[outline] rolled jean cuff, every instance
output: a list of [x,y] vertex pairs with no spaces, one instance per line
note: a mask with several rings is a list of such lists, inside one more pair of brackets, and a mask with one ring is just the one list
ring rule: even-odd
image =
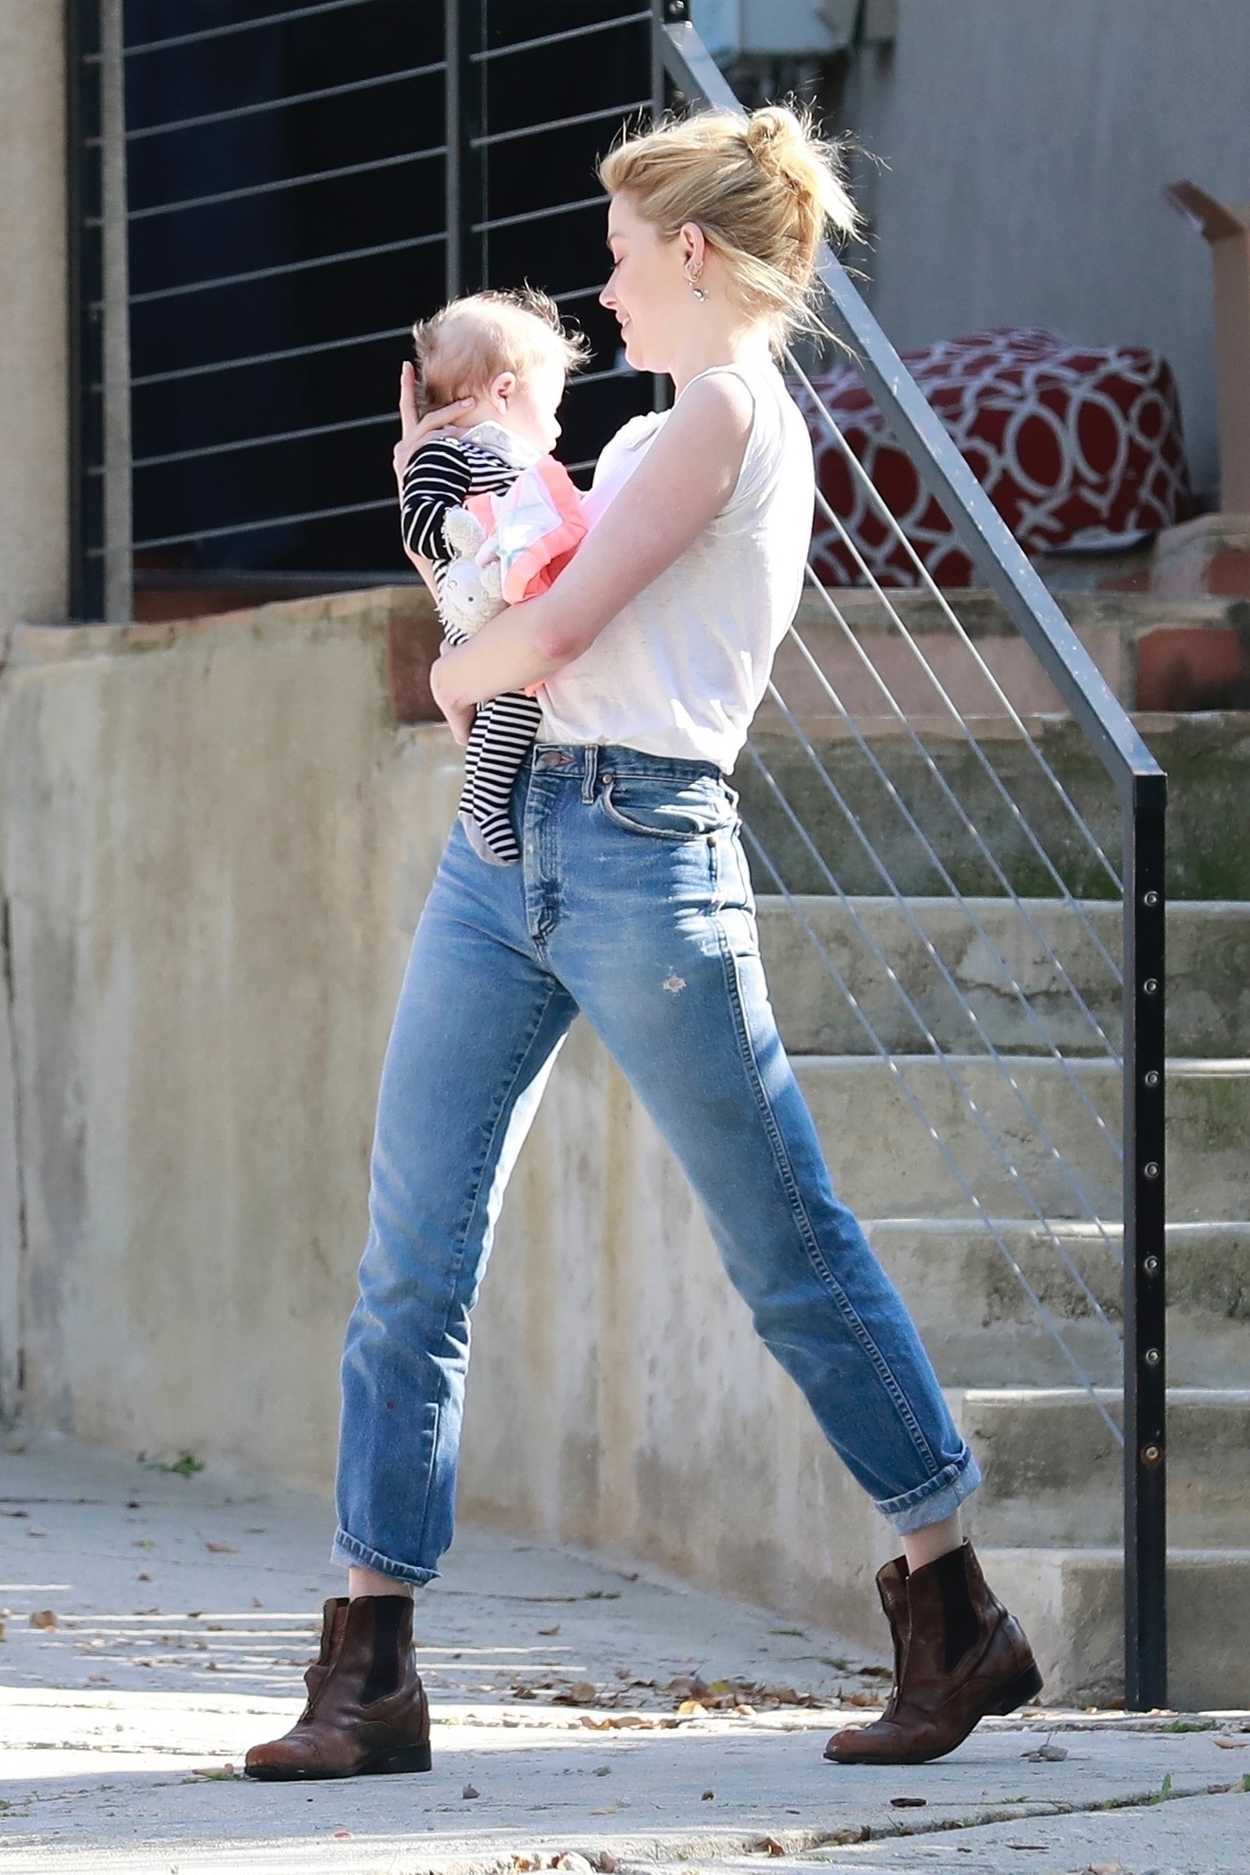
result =
[[349,1535],[341,1526],[336,1531],[330,1548],[330,1560],[335,1563],[365,1568],[422,1586],[436,1578],[441,1573],[436,1569],[403,1563],[382,1554]]
[[962,1502],[974,1492],[983,1480],[975,1455],[966,1445],[961,1456],[922,1485],[901,1496],[878,1502],[876,1507],[900,1535],[909,1534],[928,1525],[942,1521],[953,1514]]

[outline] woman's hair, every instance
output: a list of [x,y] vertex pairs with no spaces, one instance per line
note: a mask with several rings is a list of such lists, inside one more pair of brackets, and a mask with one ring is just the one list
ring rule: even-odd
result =
[[421,415],[465,395],[480,394],[500,372],[510,370],[523,380],[536,365],[555,359],[567,374],[582,368],[590,355],[586,334],[564,328],[555,302],[545,293],[527,285],[518,289],[491,289],[450,301],[429,318],[413,324],[418,409]]
[[726,265],[743,309],[769,318],[777,351],[795,330],[830,334],[814,310],[819,288],[814,262],[827,225],[836,239],[854,238],[861,233],[862,219],[843,182],[844,143],[821,136],[809,107],[773,104],[742,115],[710,109],[666,120],[646,132],[629,133],[598,163],[598,177],[610,195],[625,191],[664,239],[675,238],[684,222],[699,224],[710,247]]

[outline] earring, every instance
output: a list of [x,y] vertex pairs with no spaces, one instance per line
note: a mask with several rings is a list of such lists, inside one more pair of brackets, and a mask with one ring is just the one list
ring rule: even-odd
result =
[[695,298],[701,302],[706,300],[709,297],[707,291],[697,284],[697,276],[688,272],[686,276]]

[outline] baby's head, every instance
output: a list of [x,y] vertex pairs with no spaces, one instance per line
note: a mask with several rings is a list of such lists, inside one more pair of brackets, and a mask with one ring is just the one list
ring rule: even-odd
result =
[[567,375],[585,365],[590,350],[584,334],[565,330],[553,299],[529,286],[514,290],[488,290],[451,301],[431,317],[413,325],[419,413],[423,413],[469,395],[477,402],[461,421],[470,424],[492,418],[544,454],[552,452],[561,430],[555,414],[563,395]]

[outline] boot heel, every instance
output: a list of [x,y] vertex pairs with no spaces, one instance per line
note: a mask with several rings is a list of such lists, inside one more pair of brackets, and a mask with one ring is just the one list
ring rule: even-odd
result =
[[994,1716],[1006,1716],[1035,1697],[1043,1688],[1043,1679],[1037,1667],[1033,1665],[1017,1676],[1003,1692],[1000,1700],[988,1709]]
[[426,1742],[397,1750],[379,1762],[374,1768],[379,1773],[428,1772],[432,1769],[431,1744]]

